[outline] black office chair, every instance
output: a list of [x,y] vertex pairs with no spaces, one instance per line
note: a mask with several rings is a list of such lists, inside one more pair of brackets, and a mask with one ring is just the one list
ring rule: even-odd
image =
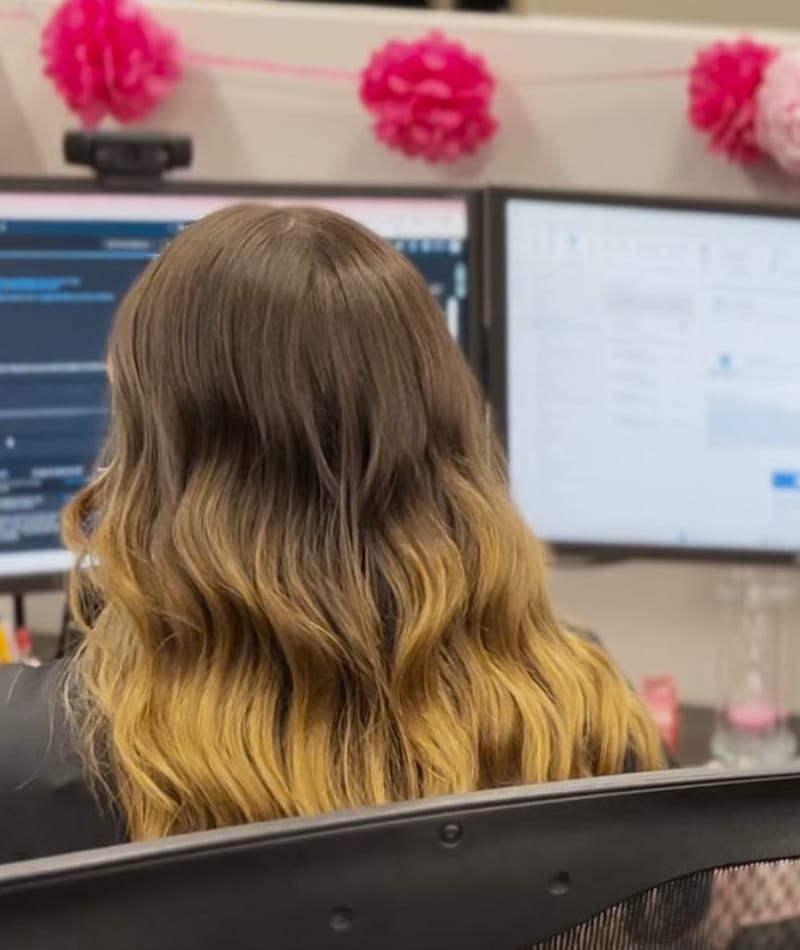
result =
[[800,948],[800,774],[679,773],[675,772],[505,790],[305,820],[281,821],[0,867],[0,943],[5,950],[460,950],[680,948],[768,948]]

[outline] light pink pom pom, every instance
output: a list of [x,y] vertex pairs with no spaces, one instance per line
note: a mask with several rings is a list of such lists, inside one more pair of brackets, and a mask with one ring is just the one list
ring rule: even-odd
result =
[[391,41],[373,54],[361,77],[361,100],[375,117],[374,132],[378,140],[410,157],[421,157],[430,162],[452,161],[479,148],[496,134],[497,123],[489,110],[496,81],[482,58],[438,33],[432,33],[425,38],[411,43]]
[[800,177],[800,49],[780,53],[767,69],[758,94],[756,133],[759,145],[779,166],[791,175]]
[[94,127],[108,114],[122,122],[133,122],[143,118],[171,92],[181,75],[179,50],[174,36],[159,25],[153,17],[130,0],[65,0],[53,13],[44,30],[42,41],[42,53],[45,62],[44,73],[51,79],[70,110],[76,113],[85,127]]

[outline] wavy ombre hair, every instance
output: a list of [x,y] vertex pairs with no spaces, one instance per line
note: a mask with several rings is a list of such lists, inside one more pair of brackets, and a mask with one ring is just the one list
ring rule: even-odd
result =
[[354,222],[326,211],[239,206],[213,214],[188,228],[149,266],[119,308],[110,343],[112,418],[106,469],[67,507],[65,539],[85,566],[73,573],[70,602],[87,636],[71,670],[71,703],[88,774],[111,791],[133,839],[503,785],[618,772],[633,758],[643,769],[660,765],[660,746],[644,710],[603,651],[559,626],[547,598],[543,552],[509,499],[502,460],[488,427],[480,392],[424,281],[398,251]]

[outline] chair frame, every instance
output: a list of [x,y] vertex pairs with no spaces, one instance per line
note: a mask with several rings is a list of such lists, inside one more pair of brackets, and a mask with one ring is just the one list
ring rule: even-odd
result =
[[710,868],[800,856],[800,773],[793,770],[751,774],[689,770],[500,790],[305,819],[289,819],[8,865],[0,868],[0,930],[3,947],[48,950],[112,947],[116,950],[206,950],[261,950],[265,947],[305,950],[498,950],[532,944],[569,929],[622,900],[669,880]]

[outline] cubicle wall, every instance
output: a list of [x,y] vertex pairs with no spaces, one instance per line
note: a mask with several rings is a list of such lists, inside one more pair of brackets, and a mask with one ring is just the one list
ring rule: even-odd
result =
[[[415,183],[459,180],[740,198],[794,194],[777,176],[756,177],[708,158],[684,121],[684,84],[679,72],[690,62],[696,47],[722,35],[721,30],[618,22],[395,10],[328,4],[198,2],[148,3],[163,22],[175,28],[188,52],[358,71],[375,48],[391,37],[415,38],[429,29],[438,28],[482,51],[498,77],[497,112],[503,130],[486,153],[451,167],[433,168],[389,153],[372,139],[367,116],[358,102],[355,80],[286,77],[254,68],[188,66],[182,87],[150,122],[152,126],[192,134],[196,144],[195,174],[199,177],[330,182]],[[3,129],[0,169],[4,173],[61,173],[60,135],[70,118],[40,73],[38,25],[45,22],[51,3],[1,1],[0,6],[0,98]],[[778,42],[792,43],[792,35],[771,35]]]
[[511,0],[511,6],[516,12],[534,14],[550,14],[612,18],[635,18],[663,22],[679,20],[693,23],[734,25],[737,29],[769,26],[780,29],[800,29],[800,8],[794,0],[762,0],[758,3],[735,3],[730,0]]
[[[188,66],[184,83],[148,125],[193,136],[197,151],[193,175],[207,179],[400,184],[491,183],[688,196],[797,202],[800,191],[772,171],[747,172],[706,155],[702,143],[686,125],[683,72],[697,47],[725,34],[719,30],[604,21],[543,19],[279,3],[194,2],[150,3],[156,16],[177,30],[186,49],[197,54],[260,61],[260,68]],[[432,167],[390,153],[371,138],[368,117],[358,102],[356,80],[285,77],[262,66],[265,61],[322,66],[345,71],[358,71],[375,48],[391,37],[414,38],[436,27],[482,51],[498,76],[497,113],[503,129],[493,144],[480,155],[452,166]],[[595,627],[634,680],[647,671],[674,672],[683,700],[712,701],[713,639],[719,616],[714,593],[722,568],[639,564],[596,569],[561,567],[553,572],[557,605],[570,617]],[[74,123],[39,72],[39,30],[51,6],[46,3],[11,4],[0,0],[0,174],[64,174],[59,148],[62,129]],[[31,604],[31,622],[38,627],[55,627],[59,614],[57,597]],[[788,45],[798,42],[798,36],[773,34],[767,38]],[[791,702],[800,709],[800,675]],[[795,650],[800,660],[800,629]]]

